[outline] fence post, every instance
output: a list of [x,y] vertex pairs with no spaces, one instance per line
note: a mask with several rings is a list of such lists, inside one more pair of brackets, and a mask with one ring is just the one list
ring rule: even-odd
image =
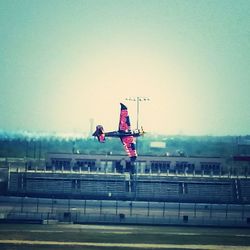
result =
[[24,199],[24,197],[21,197],[21,213],[23,213]]
[[130,208],[130,216],[132,216],[132,200],[129,204]]
[[165,202],[164,200],[163,209],[163,217],[165,217]]
[[151,215],[150,214],[150,202],[148,200],[148,207],[147,216]]
[[180,203],[179,201],[178,210],[178,218],[180,218]]
[[36,211],[38,214],[39,208],[39,198],[37,198],[37,204]]
[[70,212],[70,199],[68,199],[68,212]]
[[85,198],[84,205],[84,214],[86,214],[86,200]]
[[210,204],[210,210],[209,217],[212,218],[212,204]]
[[242,204],[242,220],[244,220],[245,210],[245,206],[246,205]]
[[52,197],[51,202],[51,212],[53,215],[54,209],[54,201]]
[[100,202],[100,216],[102,213],[102,199]]
[[226,204],[226,215],[225,216],[227,220],[228,214],[228,204]]
[[196,202],[194,205],[194,216],[196,219],[197,206]]
[[116,199],[116,216],[118,213],[118,201]]

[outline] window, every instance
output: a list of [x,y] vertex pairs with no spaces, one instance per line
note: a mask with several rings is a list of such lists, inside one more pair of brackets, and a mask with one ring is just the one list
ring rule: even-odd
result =
[[170,166],[170,162],[160,161],[155,161],[151,162],[151,167],[152,173],[156,173],[160,172],[161,173],[165,173],[169,170]]
[[76,164],[79,168],[81,168],[82,171],[88,171],[90,168],[90,171],[92,171],[96,170],[96,165],[94,160],[78,160],[77,159]]

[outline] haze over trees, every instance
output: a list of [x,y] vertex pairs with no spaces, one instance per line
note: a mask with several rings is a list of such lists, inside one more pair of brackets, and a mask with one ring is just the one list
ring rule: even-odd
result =
[[[83,138],[79,137],[65,137],[54,135],[45,135],[22,133],[11,134],[11,133],[2,132],[0,135],[0,157],[11,157],[44,158],[48,152],[68,153],[89,154],[125,154],[120,140],[116,138],[107,138],[106,143],[100,144],[94,137],[87,137]],[[239,141],[250,142],[250,136],[237,137],[233,136],[189,136],[181,135],[171,136],[146,134],[145,136],[138,139],[137,142],[138,151],[140,155],[165,155],[169,156],[173,155],[180,156],[218,156],[227,158],[239,154],[250,154],[248,147],[244,148],[240,147]],[[160,147],[154,146],[152,142],[161,142],[164,147]]]

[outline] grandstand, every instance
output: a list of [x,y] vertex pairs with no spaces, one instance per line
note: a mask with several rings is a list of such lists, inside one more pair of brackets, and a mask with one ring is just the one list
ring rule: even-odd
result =
[[9,193],[13,194],[37,196],[48,196],[67,197],[90,198],[107,198],[111,197],[116,199],[121,198],[125,198],[126,188],[126,182],[124,176],[120,175],[100,174],[61,173],[52,173],[48,171],[44,172],[36,172],[29,171],[25,172],[10,172]]
[[240,185],[240,190],[241,196],[243,201],[247,203],[250,203],[250,181],[247,179],[243,179],[239,181]]
[[236,197],[234,181],[232,179],[192,176],[194,177],[183,177],[177,176],[173,177],[167,176],[168,177],[160,176],[147,176],[145,179],[145,176],[138,176],[137,189],[138,196],[142,199],[151,199],[168,201],[195,202],[202,202],[225,203],[236,203],[239,201]]
[[16,168],[10,168],[9,172],[8,193],[12,195],[32,196],[41,197],[71,197],[85,199],[98,199],[152,201],[177,202],[220,203],[227,204],[232,203],[239,204],[243,203],[250,204],[250,180],[244,176],[233,176],[226,174],[223,170],[225,162],[222,158],[186,157],[157,157],[143,156],[139,157],[136,164],[137,174],[131,175],[126,171],[131,168],[130,163],[120,156],[95,155],[50,154],[46,160],[46,166],[39,169],[36,167],[32,169],[28,167],[23,170]]

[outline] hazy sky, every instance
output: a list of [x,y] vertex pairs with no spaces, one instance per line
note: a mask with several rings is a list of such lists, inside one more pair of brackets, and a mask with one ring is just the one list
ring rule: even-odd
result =
[[149,97],[152,101],[140,103],[140,123],[146,131],[168,134],[180,133],[194,135],[250,134],[250,1],[220,0],[215,1],[181,0],[152,1],[144,0],[125,1],[119,0],[106,1],[84,0],[0,0],[0,129],[58,132],[88,132],[90,128],[90,119],[93,118],[95,124],[103,124],[106,131],[118,128],[119,103],[124,102],[129,107],[132,125],[136,126],[136,103],[124,101],[126,97],[143,96]]

